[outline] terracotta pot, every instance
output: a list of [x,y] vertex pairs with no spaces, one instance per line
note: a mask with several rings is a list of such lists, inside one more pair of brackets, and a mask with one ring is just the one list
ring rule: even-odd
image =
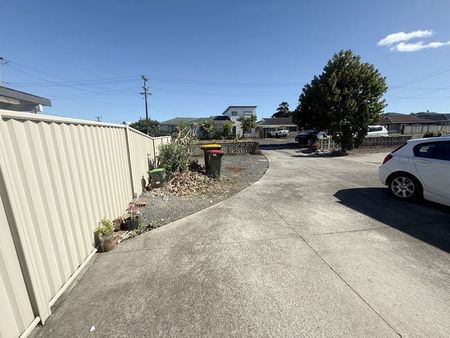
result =
[[112,232],[112,233],[104,235],[103,234],[99,234],[99,237],[101,249],[103,252],[107,252],[111,250],[115,247],[114,234],[114,232]]

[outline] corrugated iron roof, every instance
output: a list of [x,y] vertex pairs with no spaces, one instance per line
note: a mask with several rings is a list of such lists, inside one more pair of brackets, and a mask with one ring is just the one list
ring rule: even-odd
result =
[[295,126],[297,125],[292,122],[292,118],[264,118],[260,123],[259,121],[258,125],[263,126],[279,125],[288,126]]

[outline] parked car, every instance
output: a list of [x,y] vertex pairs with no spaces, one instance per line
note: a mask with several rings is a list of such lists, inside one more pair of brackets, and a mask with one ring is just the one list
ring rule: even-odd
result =
[[321,131],[318,132],[314,130],[306,130],[301,132],[295,137],[295,141],[301,144],[307,144],[313,140],[317,139],[318,138],[327,138],[329,137],[326,131]]
[[382,164],[379,169],[379,177],[382,183],[388,186],[391,192],[397,197],[406,200],[417,198],[422,198],[449,206],[450,206],[450,136],[427,138],[409,140],[406,144],[398,148],[386,156]]
[[369,125],[368,128],[368,132],[366,136],[367,137],[388,137],[388,133],[387,129],[383,126],[379,125]]
[[272,131],[269,131],[269,134],[268,132],[269,137],[287,137],[289,134],[289,130],[287,129],[276,129]]

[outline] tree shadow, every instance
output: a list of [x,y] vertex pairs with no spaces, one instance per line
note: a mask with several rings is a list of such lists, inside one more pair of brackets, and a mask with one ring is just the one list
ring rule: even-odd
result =
[[287,143],[282,143],[266,144],[260,143],[260,149],[263,150],[274,150],[293,149],[298,149],[299,147],[298,143],[290,142],[285,142]]
[[426,201],[414,202],[408,202],[400,200],[391,195],[387,188],[354,188],[339,190],[334,196],[339,199],[339,203],[379,221],[387,225],[447,252],[450,252],[450,208],[445,206]]

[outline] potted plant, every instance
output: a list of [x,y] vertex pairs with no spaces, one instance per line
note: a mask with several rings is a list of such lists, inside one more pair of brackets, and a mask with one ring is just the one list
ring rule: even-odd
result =
[[166,178],[166,172],[165,168],[156,168],[149,171],[147,172],[149,173],[151,178],[151,182],[153,186],[158,186],[162,185]]
[[113,249],[115,245],[114,236],[114,231],[115,227],[113,223],[110,219],[106,218],[103,218],[99,223],[96,229],[96,234],[98,234],[101,250],[105,252],[109,251]]
[[138,227],[139,223],[139,209],[134,203],[130,203],[128,206],[126,211],[128,216],[123,224],[123,228],[126,230],[134,230]]

